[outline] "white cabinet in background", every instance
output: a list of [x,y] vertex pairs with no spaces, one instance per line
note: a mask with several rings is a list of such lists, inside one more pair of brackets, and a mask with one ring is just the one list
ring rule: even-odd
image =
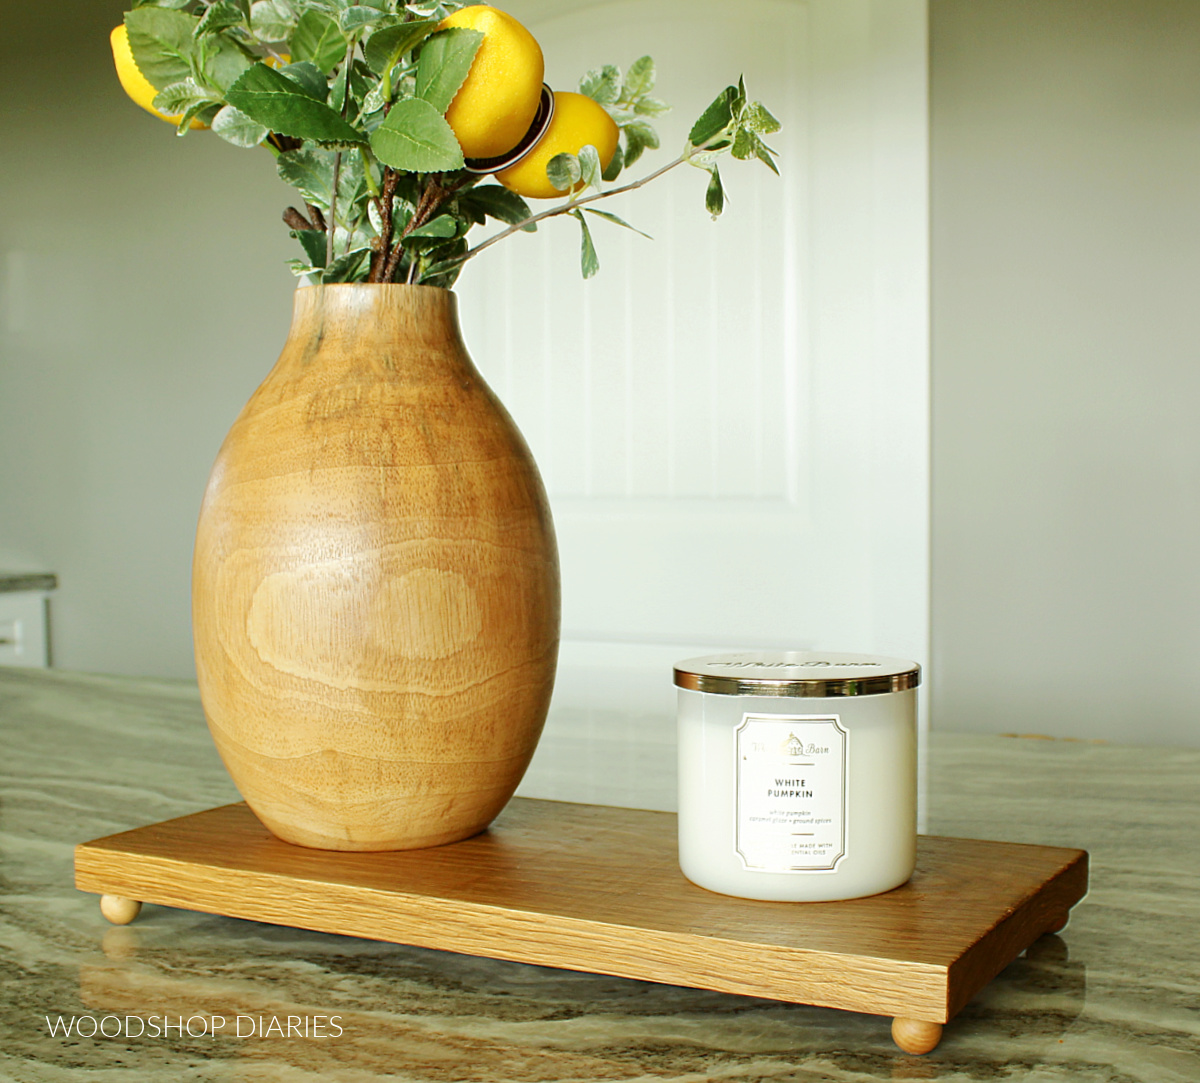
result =
[[[54,576],[20,577],[20,585],[10,590],[7,585],[10,581],[0,574],[0,666],[47,668],[50,664],[50,648],[48,611],[50,590],[54,585]],[[30,586],[26,580],[32,581],[34,585]]]

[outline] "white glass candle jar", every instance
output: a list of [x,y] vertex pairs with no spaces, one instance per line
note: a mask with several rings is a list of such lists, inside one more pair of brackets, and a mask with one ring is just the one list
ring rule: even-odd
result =
[[921,671],[916,663],[864,655],[790,652],[758,652],[689,659],[674,667],[678,696],[678,828],[681,871],[694,883],[720,893],[756,899],[795,901],[840,900],[881,893],[907,882],[915,866],[917,785],[916,691]]

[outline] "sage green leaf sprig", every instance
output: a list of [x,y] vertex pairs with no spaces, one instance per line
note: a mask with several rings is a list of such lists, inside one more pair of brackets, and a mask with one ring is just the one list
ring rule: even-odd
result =
[[[580,256],[582,277],[589,278],[597,273],[601,264],[583,211],[647,236],[622,218],[586,205],[596,201],[640,188],[684,163],[709,172],[704,205],[714,221],[724,211],[725,195],[717,163],[727,154],[739,159],[758,158],[778,175],[775,152],[760,137],[780,130],[780,124],[760,102],[748,101],[743,80],[725,88],[694,123],[680,156],[641,179],[615,188],[604,188],[602,182],[614,180],[622,168],[637,160],[646,147],[658,149],[659,137],[646,118],[669,112],[669,106],[648,95],[655,83],[655,66],[650,57],[641,57],[624,77],[615,65],[588,73],[581,81],[580,90],[604,106],[622,133],[623,143],[602,175],[598,173],[596,149],[585,145],[577,155],[561,154],[551,159],[546,168],[552,185],[564,192],[573,192],[566,202],[512,226],[468,250],[462,258],[470,258],[519,229],[558,215],[569,214],[579,222],[582,230]],[[612,167],[621,158],[621,166]]]
[[[279,176],[299,193],[301,206],[288,207],[283,216],[303,255],[291,262],[293,272],[313,282],[408,282],[450,287],[468,260],[513,232],[532,232],[543,219],[569,213],[582,227],[581,267],[588,278],[600,267],[586,215],[634,229],[617,215],[595,209],[589,204],[640,187],[685,161],[710,173],[704,204],[715,218],[725,205],[718,158],[758,158],[775,171],[774,152],[761,140],[779,127],[761,103],[747,103],[743,84],[725,89],[697,122],[680,157],[640,180],[606,188],[660,140],[651,122],[669,108],[653,95],[656,72],[651,57],[637,59],[624,74],[612,64],[586,74],[579,89],[604,107],[620,130],[620,144],[606,165],[593,145],[551,159],[546,176],[565,201],[536,215],[520,195],[484,178],[465,157],[445,114],[472,68],[484,36],[479,30],[440,26],[446,15],[466,5],[458,0],[137,0],[123,20],[134,62],[155,93],[152,107],[184,136],[196,125],[240,148],[266,147],[274,157]],[[472,248],[466,235],[492,221],[500,230]]]

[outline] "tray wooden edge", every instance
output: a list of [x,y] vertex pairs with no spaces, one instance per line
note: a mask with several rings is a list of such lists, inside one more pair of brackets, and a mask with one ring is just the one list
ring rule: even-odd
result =
[[[1085,851],[1046,847],[1071,856],[1058,872],[999,920],[954,961],[946,964],[765,945],[724,937],[630,927],[495,905],[439,898],[431,915],[431,896],[203,863],[193,859],[145,855],[128,848],[139,838],[204,813],[195,813],[77,844],[75,851],[75,885],[82,891],[238,919],[545,966],[942,1024],[951,1020],[971,998],[1039,937],[1056,929],[1087,890],[1087,855]],[[554,936],[547,936],[546,918],[552,918]],[[781,984],[780,971],[793,976]]]
[[[947,968],[935,965],[814,951],[770,949],[743,941],[631,928],[558,916],[548,929],[544,914],[441,899],[433,911],[426,896],[396,892],[360,892],[344,885],[299,881],[241,871],[203,868],[185,860],[138,857],[135,868],[120,851],[81,846],[76,854],[76,886],[83,891],[120,896],[154,904],[234,918],[530,964],[889,1016],[899,1015],[940,1022],[946,998]],[[777,982],[780,972],[796,975],[785,992]],[[221,884],[209,876],[219,872]]]
[[1073,907],[1087,895],[1089,884],[1089,855],[1083,849],[1063,849],[1070,856],[1066,863],[1034,893],[989,929],[949,967],[949,991],[946,1020],[954,1017],[972,998],[1023,952],[1043,936],[1060,931],[1066,924]]

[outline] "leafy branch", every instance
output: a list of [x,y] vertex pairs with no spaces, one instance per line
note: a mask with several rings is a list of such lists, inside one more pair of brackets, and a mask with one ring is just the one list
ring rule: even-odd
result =
[[[545,177],[566,200],[536,214],[518,193],[481,177],[467,161],[445,113],[470,75],[484,34],[466,26],[442,24],[446,15],[464,6],[461,0],[134,0],[124,22],[136,70],[152,92],[152,107],[185,137],[196,125],[239,147],[267,147],[280,177],[302,196],[303,209],[288,206],[282,217],[305,256],[290,262],[294,273],[314,282],[409,282],[451,287],[467,261],[516,232],[532,232],[546,219],[569,214],[581,224],[583,276],[595,275],[599,262],[588,225],[589,215],[632,229],[628,222],[592,204],[638,189],[685,163],[709,172],[704,205],[715,218],[726,200],[717,162],[723,157],[757,158],[776,171],[775,154],[762,140],[780,126],[760,103],[747,101],[743,84],[725,89],[695,123],[680,156],[638,180],[606,188],[660,141],[652,122],[670,108],[653,94],[656,76],[653,59],[642,56],[624,71],[610,64],[584,75],[579,90],[603,106],[619,131],[617,146],[608,161],[590,143],[550,159]],[[491,221],[504,227],[472,248],[467,234]]]
[[[759,102],[747,103],[743,80],[735,87],[727,87],[703,113],[691,130],[683,152],[674,160],[636,181],[580,198],[572,196],[564,203],[515,223],[467,251],[457,262],[462,263],[516,232],[526,230],[544,220],[567,214],[574,216],[584,225],[583,277],[594,275],[600,266],[590,248],[590,235],[578,210],[594,202],[641,188],[680,165],[688,164],[709,170],[711,179],[706,194],[706,206],[714,219],[723,212],[724,194],[717,167],[718,156],[727,151],[737,158],[758,157],[777,173],[773,152],[759,136],[779,130],[779,123]],[[549,163],[548,170],[553,178],[556,164],[559,175],[576,180],[582,180],[587,174],[582,163],[573,168],[570,162],[557,162],[568,155],[560,155]],[[635,227],[614,215],[601,215],[609,220],[630,229]]]

